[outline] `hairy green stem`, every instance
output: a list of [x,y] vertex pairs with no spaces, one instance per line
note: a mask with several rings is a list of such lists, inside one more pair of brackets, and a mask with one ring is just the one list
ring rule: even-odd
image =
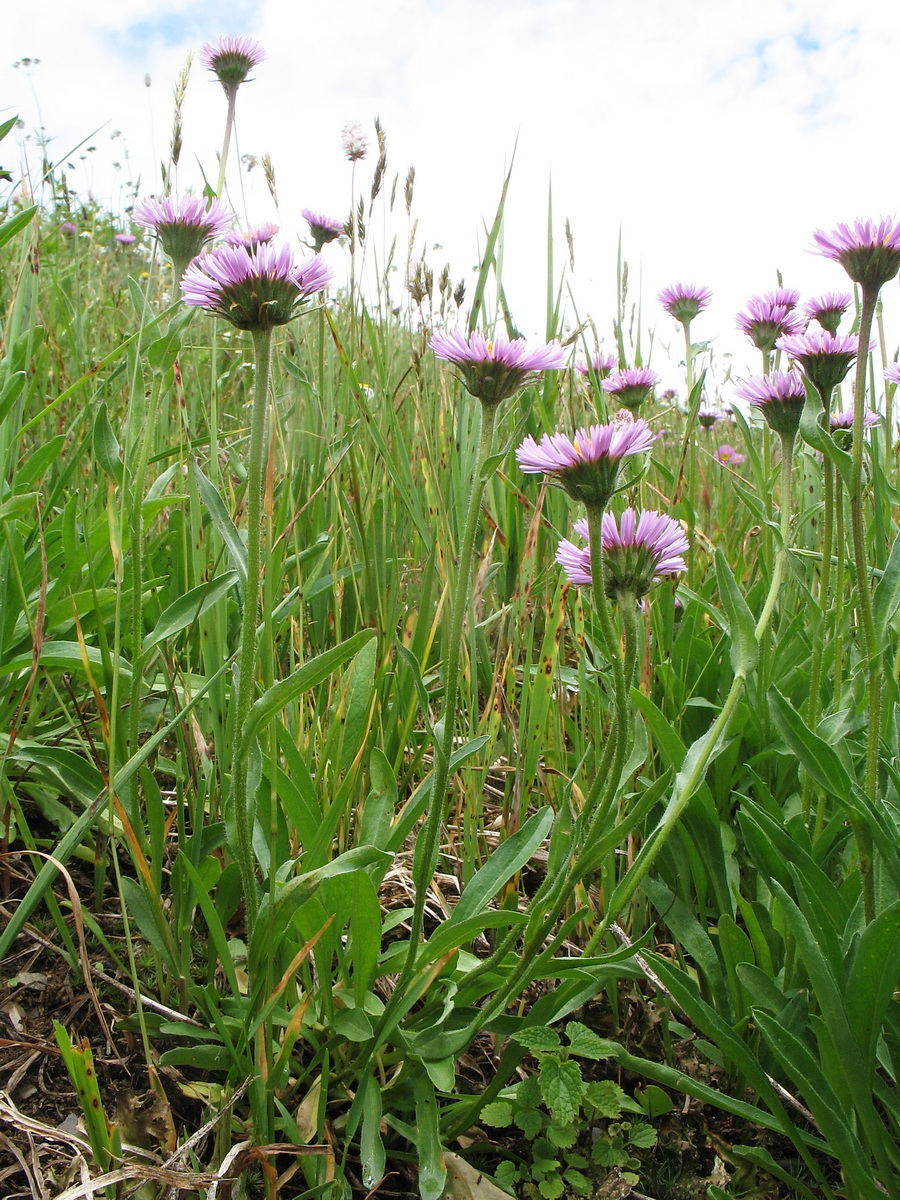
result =
[[227,98],[227,112],[223,144],[220,156],[219,172],[216,190],[216,196],[221,197],[223,192],[225,179],[226,167],[235,116],[236,98],[239,84],[228,84],[224,86]]
[[[872,802],[876,799],[878,758],[881,722],[882,670],[875,632],[869,565],[867,556],[862,475],[866,380],[868,349],[879,288],[863,285],[859,327],[859,348],[854,393],[854,413],[851,478],[849,501],[852,544],[850,548],[856,568],[857,608],[868,687],[868,717],[865,789]],[[874,883],[871,873],[871,857],[858,832],[857,838],[860,860],[860,870],[866,922],[871,922],[875,915]]]
[[[249,714],[253,698],[257,655],[256,637],[262,557],[263,523],[266,447],[265,435],[272,348],[271,330],[253,330],[256,367],[248,459],[247,522],[247,579],[244,595],[238,661],[237,695],[233,728],[236,741],[240,742],[240,733]],[[232,795],[236,844],[233,848],[240,870],[243,887],[248,938],[252,931],[259,909],[259,901],[252,845],[252,817],[248,792],[249,748],[234,757]]]

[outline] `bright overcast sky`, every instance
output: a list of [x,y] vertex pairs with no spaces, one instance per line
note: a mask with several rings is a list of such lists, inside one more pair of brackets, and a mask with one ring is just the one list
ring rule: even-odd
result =
[[[173,86],[189,52],[225,33],[253,36],[268,52],[238,99],[239,153],[273,157],[281,208],[276,218],[259,170],[246,177],[243,201],[235,158],[229,171],[229,197],[251,224],[278,218],[287,236],[306,235],[298,210],[306,206],[344,219],[350,207],[350,167],[340,154],[340,128],[353,119],[370,131],[378,114],[388,138],[387,193],[399,174],[396,230],[404,241],[403,183],[410,164],[416,167],[413,215],[419,219],[417,254],[425,250],[436,276],[446,260],[473,287],[472,272],[516,145],[505,232],[503,278],[513,317],[527,336],[542,337],[546,290],[547,202],[552,184],[556,274],[566,265],[565,220],[574,236],[575,268],[566,277],[580,317],[592,316],[608,347],[615,308],[615,258],[620,226],[635,299],[640,283],[645,325],[657,330],[653,364],[671,377],[662,345],[678,343],[678,330],[655,302],[661,286],[681,279],[711,286],[714,305],[693,324],[695,339],[715,338],[721,375],[730,350],[741,373],[759,361],[734,330],[734,314],[750,295],[776,286],[776,269],[805,294],[848,287],[842,269],[809,253],[812,230],[859,217],[900,216],[900,158],[894,148],[900,53],[900,5],[864,0],[561,0],[330,0],[329,5],[280,0],[32,0],[3,14],[5,62],[0,63],[0,118],[18,112],[30,131],[42,120],[57,160],[87,136],[97,150],[70,154],[69,185],[123,206],[121,182],[140,173],[144,194],[160,189],[158,162],[168,156]],[[226,107],[220,87],[195,59],[185,110],[185,142],[179,188],[202,188],[198,159],[213,180]],[[887,296],[888,347],[900,342],[895,282]],[[41,59],[29,78],[11,64],[24,56]],[[0,147],[0,162],[16,170],[19,164],[9,141]],[[367,196],[375,154],[357,170]],[[127,150],[131,171],[109,169]],[[379,227],[373,245],[380,255],[387,242]]]

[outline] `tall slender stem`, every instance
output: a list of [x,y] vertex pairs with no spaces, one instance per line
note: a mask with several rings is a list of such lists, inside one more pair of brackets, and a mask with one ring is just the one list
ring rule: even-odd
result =
[[217,182],[216,195],[221,197],[223,193],[227,161],[234,122],[238,84],[223,85],[227,96],[227,109],[226,122],[222,149],[220,157],[219,173]]
[[[238,740],[251,707],[254,689],[257,652],[256,639],[262,554],[266,440],[265,435],[271,360],[271,330],[253,330],[256,368],[249,451],[247,505],[247,578],[244,594],[238,662],[237,695],[234,726],[235,736]],[[233,765],[233,800],[236,843],[234,848],[242,878],[248,935],[252,932],[259,908],[259,903],[252,845],[252,816],[248,791],[249,750],[236,756]]]
[[[853,558],[856,570],[857,606],[868,685],[868,717],[865,789],[872,802],[876,799],[878,756],[881,725],[882,670],[875,632],[869,566],[866,546],[862,475],[866,380],[868,349],[879,288],[863,285],[859,329],[859,345],[854,393],[854,412],[851,481],[849,500]],[[866,920],[871,923],[875,915],[874,884],[871,873],[871,857],[860,830],[856,830],[860,862],[860,871]]]

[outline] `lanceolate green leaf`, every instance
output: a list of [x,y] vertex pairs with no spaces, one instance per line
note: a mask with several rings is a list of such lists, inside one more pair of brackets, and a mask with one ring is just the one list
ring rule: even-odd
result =
[[755,622],[748,606],[738,587],[731,569],[721,548],[717,546],[715,555],[716,573],[721,601],[728,617],[731,646],[731,665],[735,674],[747,677],[754,668],[758,659],[759,649],[755,634]]

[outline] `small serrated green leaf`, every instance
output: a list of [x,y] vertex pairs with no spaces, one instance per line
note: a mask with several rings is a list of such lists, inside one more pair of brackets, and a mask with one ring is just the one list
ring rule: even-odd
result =
[[610,1119],[618,1118],[622,1112],[622,1104],[626,1097],[622,1088],[611,1080],[591,1081],[587,1086],[584,1099],[594,1108],[600,1116]]
[[542,1060],[539,1080],[543,1097],[555,1120],[565,1123],[574,1120],[580,1110],[583,1082],[578,1064],[570,1060],[563,1060],[554,1055],[548,1055]]
[[578,1022],[571,1022],[566,1027],[565,1031],[569,1042],[568,1051],[572,1054],[593,1060],[599,1060],[611,1057],[613,1050],[609,1041],[602,1038],[582,1023]]
[[511,1103],[506,1101],[496,1101],[485,1106],[480,1113],[480,1121],[493,1127],[502,1128],[509,1126],[513,1121],[513,1107]]
[[540,1110],[529,1107],[524,1107],[517,1110],[512,1121],[529,1139],[534,1138],[541,1129],[544,1121],[544,1115]]
[[627,1139],[627,1144],[640,1148],[648,1148],[657,1144],[657,1132],[652,1126],[646,1123],[640,1122],[632,1126]]
[[571,1123],[560,1123],[552,1122],[546,1130],[546,1137],[558,1148],[568,1148],[576,1143],[578,1135],[578,1131],[575,1125]]
[[557,1200],[564,1193],[564,1184],[561,1178],[556,1177],[545,1179],[540,1182],[538,1186],[541,1195],[547,1200]]
[[540,1053],[552,1051],[560,1047],[561,1041],[558,1034],[551,1028],[535,1026],[516,1032],[512,1038],[533,1053]]

